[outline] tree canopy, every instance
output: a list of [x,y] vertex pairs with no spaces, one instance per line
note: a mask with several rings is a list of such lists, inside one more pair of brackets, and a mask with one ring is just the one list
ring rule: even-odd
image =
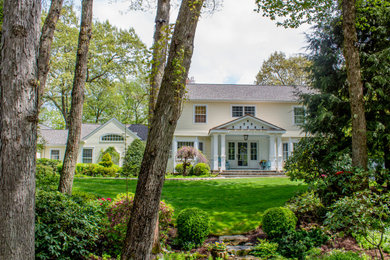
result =
[[309,67],[311,63],[306,57],[302,55],[298,55],[287,58],[283,52],[273,52],[267,60],[263,62],[260,70],[256,76],[256,85],[281,85],[285,86],[290,85],[310,85],[310,76]]

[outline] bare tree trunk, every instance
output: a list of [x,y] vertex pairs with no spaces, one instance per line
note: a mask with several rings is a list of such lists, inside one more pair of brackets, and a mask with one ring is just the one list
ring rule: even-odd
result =
[[2,30],[1,68],[0,79],[1,83],[0,96],[0,233],[0,259],[34,259],[34,230],[35,176],[37,129],[37,90],[38,86],[37,67],[38,46],[39,42],[41,5],[40,0],[5,0],[3,9],[4,19]]
[[73,180],[75,168],[77,161],[80,140],[81,132],[82,117],[84,98],[84,90],[86,79],[87,62],[89,45],[92,32],[92,12],[93,0],[82,0],[82,16],[79,37],[76,63],[72,94],[71,106],[69,118],[69,124],[67,144],[65,154],[58,190],[63,193],[71,194],[72,190]]
[[46,81],[49,70],[49,66],[51,47],[57,22],[59,18],[62,8],[63,0],[52,0],[49,12],[46,18],[43,26],[41,35],[40,40],[39,52],[38,61],[38,78],[39,82],[38,99],[39,104],[38,109],[42,103],[42,94],[43,96]]
[[164,180],[168,157],[175,128],[181,113],[186,82],[193,52],[193,42],[203,0],[183,0],[179,12],[170,47],[168,61],[165,70],[152,121],[139,176],[134,203],[123,249],[121,254],[122,259],[135,259],[146,260],[150,259],[153,242],[153,237],[158,214],[161,192]]
[[361,77],[359,51],[357,47],[357,36],[355,22],[356,24],[356,13],[355,0],[343,0],[342,10],[343,14],[344,53],[344,56],[346,61],[347,73],[347,77],[349,85],[349,91],[352,121],[352,162],[353,166],[367,169],[368,158],[367,151],[366,123],[364,106],[363,91],[363,86]]
[[[152,118],[154,114],[154,110],[164,72],[166,62],[166,58],[168,50],[169,29],[170,7],[170,0],[158,0],[157,11],[155,21],[156,25],[155,26],[153,52],[152,65],[150,79],[149,105],[148,126],[150,127]],[[155,227],[153,243],[153,253],[156,253],[160,251],[159,234],[159,222],[158,218]],[[136,116],[135,121],[138,122],[137,115]]]
[[151,70],[150,81],[149,104],[149,114],[148,118],[149,126],[151,125],[151,121],[154,114],[154,110],[159,91],[164,73],[164,68],[165,68],[168,45],[169,33],[169,26],[170,4],[170,0],[158,0],[157,12],[155,22],[156,23],[155,28],[153,50],[152,66]]

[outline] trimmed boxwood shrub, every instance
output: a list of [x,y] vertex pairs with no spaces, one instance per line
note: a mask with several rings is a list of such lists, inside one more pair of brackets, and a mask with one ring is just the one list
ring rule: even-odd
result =
[[46,192],[48,191],[37,190],[36,199],[35,215],[36,219],[35,224],[35,248],[36,252],[35,259],[86,259],[91,252],[94,252],[96,243],[99,237],[104,218],[104,212],[98,203],[78,203],[69,196],[56,191]]
[[59,181],[59,177],[56,173],[51,166],[46,166],[41,164],[37,164],[36,167],[36,173],[35,177],[36,181],[36,186],[38,189],[49,190],[56,190],[58,186]]
[[281,236],[287,233],[287,232],[295,230],[297,219],[294,213],[290,210],[286,208],[280,207],[275,207],[269,209],[265,211],[262,221],[262,226],[263,230],[267,235],[270,238]]
[[[185,172],[184,171],[183,163],[180,163],[175,166],[175,172],[176,174],[181,175]],[[190,165],[186,167],[188,168],[186,170],[188,174],[189,175],[193,174],[193,167],[190,163]]]
[[179,242],[184,249],[190,249],[195,246],[201,246],[204,241],[209,234],[210,230],[210,221],[209,217],[207,213],[199,209],[195,208],[189,208],[181,211],[177,218],[177,229]]
[[206,175],[210,174],[210,166],[208,164],[204,163],[199,163],[197,164],[193,167],[193,169],[194,175],[198,176],[202,175]]
[[37,159],[36,163],[38,164],[36,165],[42,165],[51,167],[54,170],[52,171],[57,171],[57,166],[62,163],[60,160],[49,159],[45,158],[39,158],[41,159]]

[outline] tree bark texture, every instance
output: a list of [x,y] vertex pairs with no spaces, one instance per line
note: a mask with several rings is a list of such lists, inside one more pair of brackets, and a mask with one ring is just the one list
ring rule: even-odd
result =
[[71,194],[75,168],[77,161],[81,132],[82,117],[84,98],[84,91],[85,87],[89,45],[92,32],[92,12],[93,0],[82,0],[82,14],[78,45],[75,71],[72,94],[68,134],[66,150],[58,190],[63,193]]
[[38,88],[37,67],[37,62],[40,28],[41,0],[5,0],[3,9],[4,17],[2,31],[1,67],[0,79],[1,83],[0,96],[0,233],[0,259],[14,260],[25,259],[34,259],[34,233],[35,174],[37,131],[37,92]]
[[357,45],[357,36],[355,22],[356,24],[356,13],[355,0],[343,0],[342,8],[343,18],[344,50],[344,55],[346,62],[347,74],[347,78],[349,86],[349,91],[352,121],[352,162],[353,166],[367,169],[368,156],[367,151],[366,123],[364,105],[363,86],[361,77],[359,51]]
[[49,12],[47,16],[43,25],[40,40],[38,62],[38,77],[39,83],[38,100],[39,104],[38,109],[41,104],[47,77],[49,70],[49,66],[51,47],[57,22],[59,18],[63,4],[63,0],[52,0]]
[[163,185],[168,158],[174,131],[182,110],[183,101],[183,97],[185,93],[185,86],[191,61],[193,50],[193,42],[203,0],[183,0],[179,12],[172,39],[170,46],[168,59],[163,78],[150,128],[149,135],[141,167],[135,195],[134,203],[123,249],[121,255],[122,259],[133,259],[146,260],[150,259],[153,242],[153,237],[158,214],[161,192]]
[[152,65],[150,79],[149,106],[149,112],[148,121],[150,126],[153,115],[156,102],[164,73],[164,70],[166,62],[166,57],[168,48],[169,30],[170,1],[171,0],[158,0],[157,12],[155,21],[156,25],[155,26],[154,39],[153,50]]

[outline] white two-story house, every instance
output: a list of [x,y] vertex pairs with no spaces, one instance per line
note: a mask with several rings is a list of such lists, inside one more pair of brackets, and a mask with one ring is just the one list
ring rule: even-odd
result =
[[[293,151],[294,143],[298,142],[304,135],[299,127],[304,121],[304,108],[298,101],[297,93],[310,91],[303,87],[279,86],[239,85],[216,84],[188,84],[187,89],[187,94],[182,113],[176,128],[172,144],[172,154],[175,155],[178,149],[183,146],[192,146],[203,152],[209,160],[212,171],[237,170],[259,170],[282,171],[284,162]],[[173,155],[168,164],[168,171],[172,171],[178,162]]]

